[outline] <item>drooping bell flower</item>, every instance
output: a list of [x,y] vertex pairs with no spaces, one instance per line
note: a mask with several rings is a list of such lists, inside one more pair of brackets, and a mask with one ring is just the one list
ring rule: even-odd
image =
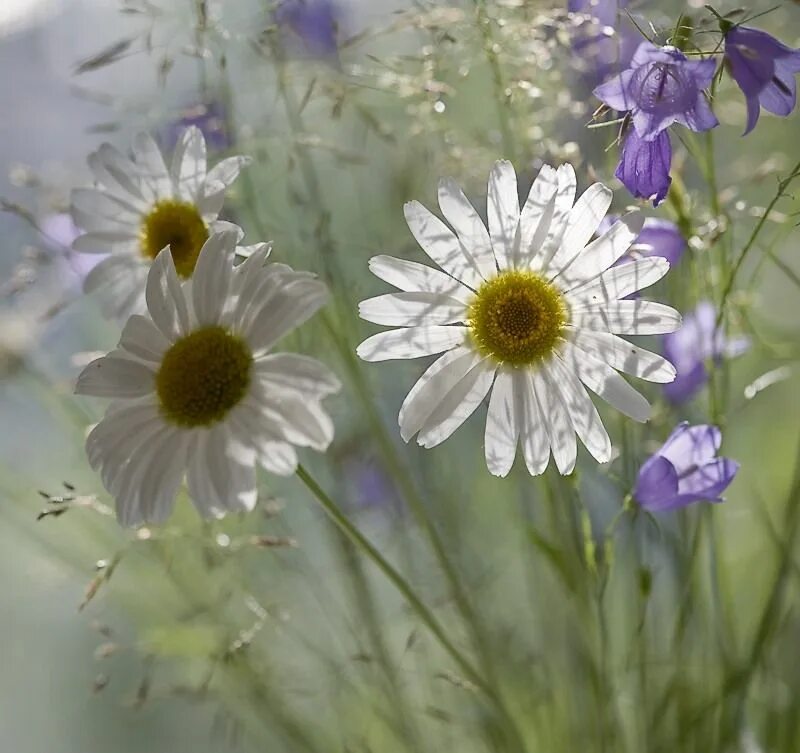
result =
[[669,135],[666,130],[660,132],[651,140],[645,140],[634,128],[630,128],[622,145],[619,163],[614,174],[621,181],[634,197],[653,201],[653,206],[658,206],[666,197],[671,183],[670,170],[672,155],[672,149]]
[[[676,267],[687,247],[687,241],[676,224],[669,220],[658,217],[646,217],[642,230],[627,253],[621,257],[617,264],[626,263],[636,258],[657,256],[667,259],[671,267]],[[619,215],[610,214],[606,216],[598,228],[597,235],[601,235],[611,228],[615,222],[619,219]]]
[[288,44],[302,54],[319,59],[329,59],[336,58],[338,54],[338,34],[341,10],[335,0],[282,0],[273,12],[276,26],[282,31]]
[[752,28],[733,25],[725,33],[725,60],[733,78],[745,96],[747,105],[747,124],[743,135],[749,133],[757,124],[761,107],[777,116],[788,116],[795,107],[797,94],[795,74],[800,73],[800,49],[796,50],[786,46],[766,32]]
[[673,403],[682,403],[692,398],[708,381],[707,361],[718,363],[725,358],[734,358],[746,352],[751,344],[749,338],[742,336],[727,339],[723,332],[716,327],[717,312],[713,304],[704,300],[696,307],[695,311],[684,316],[681,328],[663,337],[663,354],[677,369],[677,377],[673,382],[664,385],[665,396]]
[[721,443],[721,432],[717,427],[709,425],[690,426],[686,421],[676,427],[662,447],[643,464],[639,472],[633,496],[641,507],[651,512],[659,512],[677,509],[699,501],[722,502],[720,495],[732,482],[740,466],[732,459],[717,456]]
[[594,90],[594,95],[612,109],[622,112],[630,112],[637,135],[647,141],[653,140],[674,122],[698,132],[707,130],[719,124],[702,91],[711,84],[717,64],[712,58],[691,60],[678,49],[671,46],[658,47],[649,42],[642,42],[633,56],[630,67],[617,76]]

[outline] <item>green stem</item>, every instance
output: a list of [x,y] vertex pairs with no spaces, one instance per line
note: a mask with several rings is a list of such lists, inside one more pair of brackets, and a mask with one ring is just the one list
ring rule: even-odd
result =
[[485,0],[475,0],[479,30],[483,39],[485,56],[491,71],[496,105],[504,149],[507,158],[513,162],[517,159],[516,148],[513,132],[509,118],[509,110],[501,66],[496,51],[491,29],[491,20],[487,12]]
[[332,520],[365,556],[371,560],[397,589],[469,680],[492,698],[493,694],[480,676],[451,640],[447,633],[430,610],[421,600],[403,577],[350,521],[346,515],[326,493],[301,464],[297,470],[297,475]]

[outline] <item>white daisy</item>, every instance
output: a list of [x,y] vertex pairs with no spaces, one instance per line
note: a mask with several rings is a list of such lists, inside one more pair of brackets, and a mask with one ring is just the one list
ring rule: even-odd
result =
[[576,179],[572,166],[543,167],[520,210],[515,171],[509,162],[496,162],[488,186],[488,232],[481,218],[452,179],[439,184],[439,205],[452,230],[415,200],[405,205],[405,216],[414,238],[441,270],[389,256],[371,258],[371,271],[401,291],[372,298],[359,304],[361,317],[373,323],[399,327],[370,337],[359,346],[358,355],[368,361],[414,358],[444,352],[417,381],[404,401],[398,419],[405,442],[417,433],[420,446],[433,447],[447,439],[491,392],[485,435],[485,458],[491,474],[508,475],[519,443],[530,474],[542,474],[552,454],[560,473],[571,473],[576,462],[576,434],[599,463],[611,459],[611,442],[585,386],[632,419],[646,421],[651,411],[648,402],[617,373],[622,371],[653,382],[672,382],[676,371],[668,361],[617,336],[668,333],[680,327],[680,314],[663,304],[623,298],[659,280],[670,268],[665,258],[649,257],[614,266],[640,233],[644,219],[637,213],[629,213],[596,240],[589,242],[611,204],[612,192],[600,183],[593,185],[575,203]]
[[125,319],[131,312],[144,310],[143,291],[148,269],[161,250],[170,246],[178,275],[183,279],[191,277],[201,248],[212,232],[237,228],[229,223],[217,220],[227,189],[236,179],[242,167],[249,163],[249,157],[236,156],[225,159],[207,172],[205,139],[198,128],[190,127],[181,135],[168,168],[158,147],[150,136],[142,133],[135,138],[131,159],[106,142],[87,160],[96,180],[95,187],[72,190],[71,211],[75,224],[87,232],[74,241],[73,248],[81,252],[110,254],[87,275],[84,287],[86,293],[102,289],[104,306],[110,315]]
[[91,431],[86,444],[90,465],[100,472],[103,484],[116,501],[119,521],[126,526],[166,520],[184,476],[193,502],[203,517],[220,517],[227,511],[252,509],[256,501],[256,463],[279,475],[292,475],[298,463],[295,446],[325,450],[333,438],[333,423],[322,407],[322,398],[339,390],[339,382],[322,363],[305,356],[286,353],[268,353],[275,343],[321,308],[327,297],[326,287],[312,275],[278,264],[263,265],[269,249],[262,243],[244,263],[232,266],[237,234],[229,231],[212,235],[201,250],[191,282],[181,284],[169,250],[162,251],[151,266],[146,283],[147,315],[132,315],[125,326],[117,349],[86,366],[78,380],[76,393],[113,398],[104,419]]

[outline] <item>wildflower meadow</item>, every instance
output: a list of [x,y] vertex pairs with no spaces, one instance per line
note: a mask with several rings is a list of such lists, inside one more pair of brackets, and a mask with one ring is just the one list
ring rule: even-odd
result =
[[0,565],[0,637],[4,639],[0,748],[21,753],[253,752],[308,753],[794,753],[800,750],[800,324],[800,114],[800,5],[789,0],[743,4],[637,0],[30,0],[0,12],[0,47],[9,74],[0,266]]

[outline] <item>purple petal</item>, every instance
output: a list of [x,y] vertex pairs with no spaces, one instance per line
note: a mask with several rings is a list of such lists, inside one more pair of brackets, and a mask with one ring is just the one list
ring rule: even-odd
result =
[[630,110],[633,105],[633,101],[628,92],[628,88],[633,71],[627,70],[620,74],[604,84],[595,88],[593,94],[605,104],[612,109],[622,112]]
[[668,220],[660,218],[647,218],[642,231],[631,248],[631,252],[639,253],[645,256],[659,256],[667,259],[671,266],[675,266],[679,261],[688,244],[676,224]]
[[634,496],[640,505],[646,509],[658,509],[663,502],[676,496],[678,489],[678,475],[672,464],[666,459],[655,454],[647,460],[640,470],[634,492]]
[[779,60],[775,62],[775,74],[772,80],[761,93],[759,98],[762,107],[772,113],[779,116],[786,116],[791,113],[796,104],[796,84],[793,72]]
[[721,444],[721,433],[718,427],[707,425],[690,426],[684,423],[678,426],[669,437],[657,454],[668,459],[673,465],[681,478],[695,468],[703,465],[713,460]]
[[691,108],[682,113],[675,118],[677,122],[696,132],[701,132],[709,130],[719,125],[719,122],[712,110],[702,91],[698,91],[697,98],[695,105]]
[[635,128],[629,130],[622,148],[621,155],[615,174],[635,197],[646,199],[653,199],[654,205],[658,205],[666,196],[671,183],[670,170],[672,151],[668,133],[664,131],[651,141],[642,140]]
[[686,476],[680,479],[678,486],[680,495],[691,495],[698,499],[716,499],[729,486],[739,469],[739,465],[736,461],[726,458],[717,458],[712,461],[702,465]]

